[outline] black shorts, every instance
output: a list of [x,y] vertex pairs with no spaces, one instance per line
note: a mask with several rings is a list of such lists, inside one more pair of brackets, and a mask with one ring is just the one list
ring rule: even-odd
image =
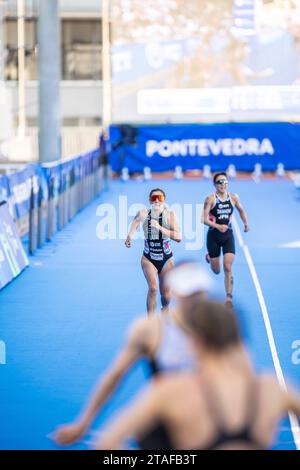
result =
[[166,255],[164,254],[162,260],[152,260],[149,253],[145,253],[145,250],[143,253],[143,256],[149,260],[154,266],[157,269],[158,273],[159,274],[160,274],[165,264],[169,259],[173,257],[173,253],[171,252],[170,254]]
[[228,229],[227,232],[223,233],[219,232],[216,228],[208,231],[207,236],[207,248],[210,258],[216,258],[220,256],[221,252],[221,247],[223,254],[230,253],[235,254],[235,242],[232,229]]

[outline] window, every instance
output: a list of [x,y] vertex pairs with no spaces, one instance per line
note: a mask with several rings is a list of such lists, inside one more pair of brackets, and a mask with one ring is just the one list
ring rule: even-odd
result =
[[[7,19],[4,22],[4,38],[5,60],[5,80],[18,80],[18,47],[17,24],[16,19]],[[37,24],[36,20],[31,18],[32,19],[26,19],[25,24],[25,74],[27,80],[37,80]]]
[[101,50],[101,20],[62,20],[62,78],[65,80],[100,80],[102,77]]
[[[96,19],[80,20],[61,20],[61,36],[62,48],[61,52],[62,66],[62,80],[101,80],[102,76],[101,49],[101,21]],[[16,18],[6,18],[4,22],[5,75],[5,80],[18,80],[18,49],[17,26]],[[37,35],[37,18],[27,18],[25,24],[25,68],[26,80],[38,80]]]

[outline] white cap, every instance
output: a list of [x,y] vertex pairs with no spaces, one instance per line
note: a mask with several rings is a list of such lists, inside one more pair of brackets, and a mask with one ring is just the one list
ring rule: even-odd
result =
[[198,263],[190,262],[176,267],[167,273],[165,281],[171,291],[171,294],[180,297],[186,297],[195,293],[200,292],[210,292],[213,288],[214,284],[212,278],[204,267]]

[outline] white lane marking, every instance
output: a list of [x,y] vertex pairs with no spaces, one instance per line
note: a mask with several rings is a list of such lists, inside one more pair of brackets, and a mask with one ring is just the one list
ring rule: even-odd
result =
[[6,345],[4,341],[2,340],[0,340],[0,365],[5,365],[6,363]]
[[[275,370],[278,381],[283,390],[287,390],[287,388],[277,351],[267,308],[263,295],[260,283],[256,271],[248,246],[244,242],[241,232],[235,217],[233,217],[233,226],[237,236],[239,243],[243,250],[257,294],[266,330]],[[297,450],[300,450],[300,430],[298,421],[296,415],[293,413],[289,413],[289,417],[291,428],[296,446]]]
[[287,243],[279,245],[279,247],[284,248],[300,248],[300,240],[297,241],[288,243]]

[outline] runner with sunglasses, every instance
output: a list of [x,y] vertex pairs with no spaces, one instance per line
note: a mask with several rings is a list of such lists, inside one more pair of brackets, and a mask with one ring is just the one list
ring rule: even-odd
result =
[[131,248],[131,238],[141,223],[144,231],[144,249],[141,261],[143,271],[148,284],[147,305],[147,309],[148,315],[156,311],[158,286],[160,291],[162,308],[167,310],[170,300],[170,294],[169,289],[162,283],[162,275],[174,267],[174,261],[170,241],[173,240],[179,242],[181,241],[181,237],[177,219],[174,212],[168,210],[165,203],[166,196],[162,189],[156,188],[151,191],[149,195],[149,200],[151,205],[150,209],[142,209],[136,215],[131,225],[125,244],[127,248]]
[[207,235],[207,248],[206,261],[210,264],[212,271],[216,274],[220,274],[220,262],[221,248],[223,253],[223,264],[225,275],[226,305],[232,308],[232,293],[233,285],[232,266],[235,255],[235,244],[231,222],[232,214],[235,206],[244,224],[244,231],[249,232],[249,226],[246,214],[239,200],[238,194],[228,193],[228,181],[226,172],[219,172],[214,175],[213,182],[217,191],[205,198],[203,214],[203,223],[209,227]]

